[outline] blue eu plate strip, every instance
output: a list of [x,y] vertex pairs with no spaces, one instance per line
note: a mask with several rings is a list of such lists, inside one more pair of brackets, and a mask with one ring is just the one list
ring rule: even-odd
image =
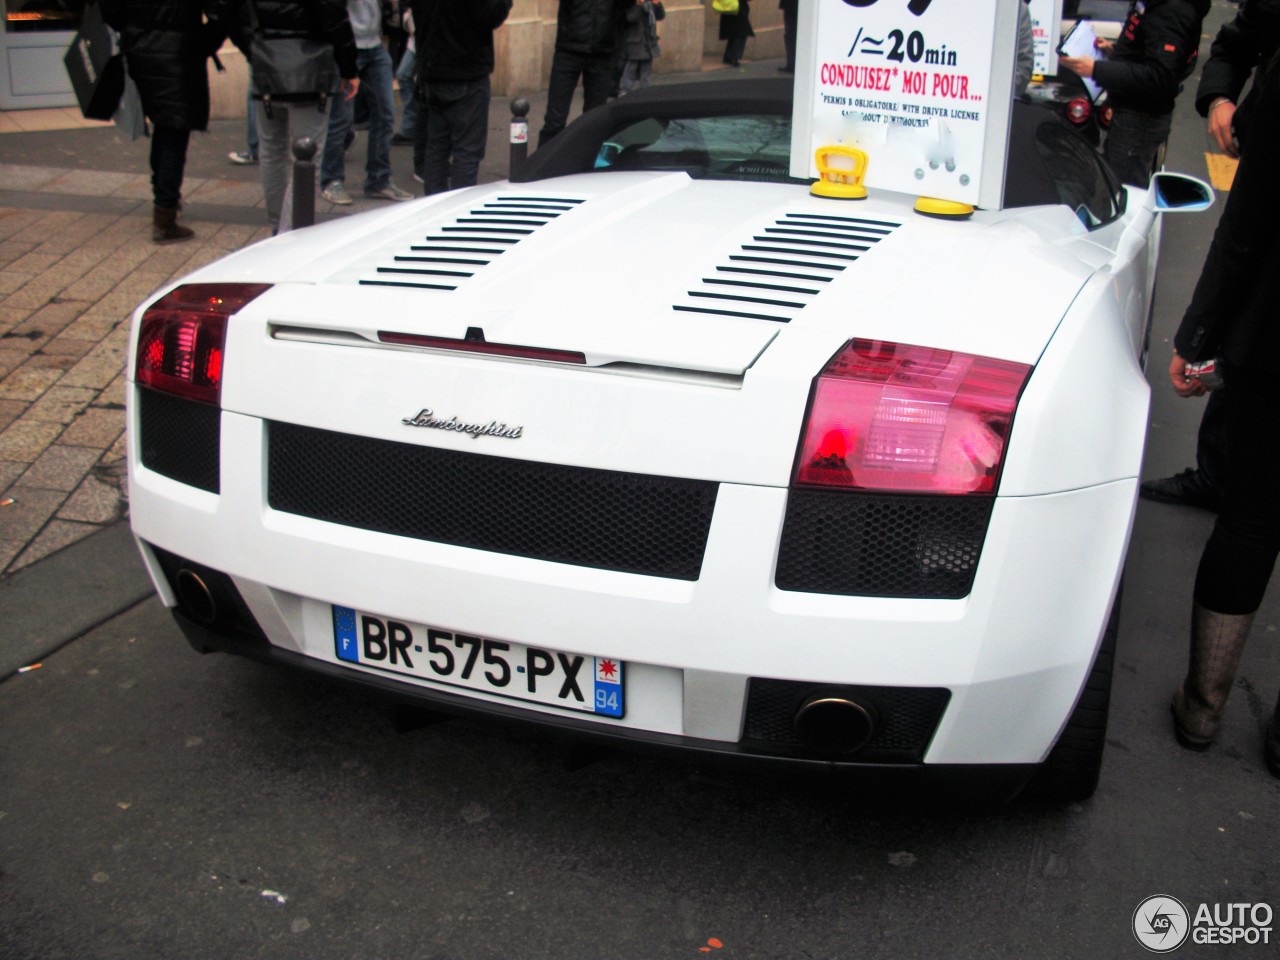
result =
[[332,608],[333,614],[336,655],[339,659],[354,663],[359,663],[359,651],[356,627],[355,611],[351,608],[334,605]]

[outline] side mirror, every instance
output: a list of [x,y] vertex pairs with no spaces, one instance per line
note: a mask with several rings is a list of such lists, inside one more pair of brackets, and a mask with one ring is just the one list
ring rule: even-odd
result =
[[1199,212],[1207,209],[1214,203],[1215,193],[1208,184],[1196,178],[1184,174],[1160,172],[1153,176],[1151,186],[1155,201],[1156,210],[1163,213],[1180,213]]

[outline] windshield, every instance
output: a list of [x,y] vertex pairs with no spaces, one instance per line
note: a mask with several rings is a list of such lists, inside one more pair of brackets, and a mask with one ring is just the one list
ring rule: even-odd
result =
[[673,118],[646,118],[621,128],[603,144],[596,159],[595,168],[615,170],[681,170],[696,178],[793,182],[789,174],[791,125],[790,118],[784,115],[749,115]]

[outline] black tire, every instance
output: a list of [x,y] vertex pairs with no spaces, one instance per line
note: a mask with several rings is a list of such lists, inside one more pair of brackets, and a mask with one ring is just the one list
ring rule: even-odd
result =
[[1101,644],[1080,697],[1058,741],[1027,787],[1028,795],[1051,802],[1083,801],[1093,795],[1098,784],[1105,744],[1122,594],[1122,586],[1117,593]]

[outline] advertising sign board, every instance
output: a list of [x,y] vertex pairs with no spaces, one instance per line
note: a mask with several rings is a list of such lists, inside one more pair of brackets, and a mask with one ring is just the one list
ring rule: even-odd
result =
[[865,186],[999,209],[1003,188],[1019,0],[814,0],[800,5],[791,160],[792,176],[817,179],[816,150],[827,147],[852,147],[867,154]]

